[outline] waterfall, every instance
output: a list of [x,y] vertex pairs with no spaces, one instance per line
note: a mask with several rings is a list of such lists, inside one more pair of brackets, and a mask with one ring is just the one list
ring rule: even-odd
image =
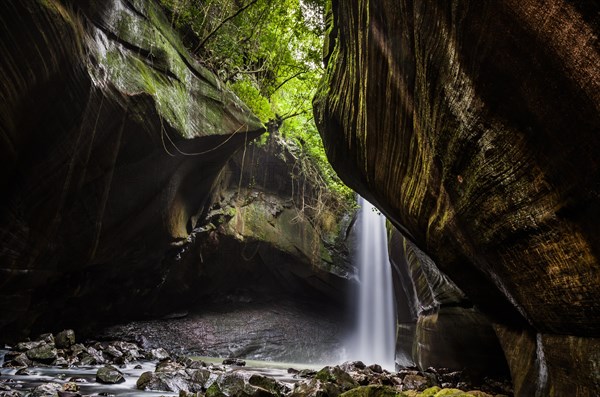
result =
[[385,224],[385,218],[376,208],[360,196],[359,201],[361,208],[359,216],[359,244],[358,248],[359,286],[356,299],[357,321],[354,336],[348,350],[351,359],[363,361],[367,364],[376,363],[389,370],[394,370],[395,351],[396,321],[391,272],[387,248],[387,236]]

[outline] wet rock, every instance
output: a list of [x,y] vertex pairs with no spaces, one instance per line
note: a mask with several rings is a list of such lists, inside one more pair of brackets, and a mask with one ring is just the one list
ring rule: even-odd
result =
[[317,373],[317,371],[310,369],[302,369],[304,370],[297,371],[297,373],[298,377],[305,378],[309,378],[314,377]]
[[372,372],[379,373],[379,374],[383,373],[383,371],[382,367],[378,364],[373,364],[368,366],[368,369],[372,371]]
[[228,397],[242,394],[246,389],[247,384],[244,378],[240,373],[234,372],[230,372],[219,375],[215,382],[209,387],[206,393],[206,397],[215,397],[224,395]]
[[70,347],[70,351],[72,355],[78,355],[86,350],[86,349],[84,345],[79,343],[80,344],[75,344]]
[[98,369],[96,376],[96,380],[101,383],[112,384],[121,383],[125,381],[123,374],[119,370],[113,366],[108,365]]
[[114,359],[123,357],[123,353],[114,346],[113,345],[109,345],[104,351],[105,353]]
[[398,396],[398,391],[390,386],[372,385],[368,386],[361,386],[350,390],[340,395],[340,397],[394,397]]
[[62,386],[58,383],[45,383],[34,388],[31,395],[33,397],[55,397],[58,393],[58,391],[62,390]]
[[153,349],[149,352],[152,358],[160,361],[171,357],[170,356],[169,354],[165,349],[161,348],[155,348],[157,349]]
[[184,370],[185,368],[183,365],[171,360],[165,360],[160,362],[159,362],[156,367],[155,372],[174,372]]
[[[16,356],[10,361],[8,362],[11,366],[18,367],[22,367],[20,366],[27,367],[33,365],[33,361],[29,359],[25,353],[21,353]],[[5,356],[5,360],[7,359]]]
[[74,382],[70,381],[66,383],[64,383],[62,388],[64,391],[71,392],[78,392],[79,390],[79,386]]
[[15,374],[21,376],[26,376],[30,375],[30,373],[27,368],[23,368],[21,369],[17,370]]
[[347,372],[362,370],[366,368],[366,365],[361,361],[348,361],[340,365],[340,368]]
[[315,379],[317,379],[323,382],[329,382],[334,384],[343,392],[359,386],[358,382],[357,382],[346,372],[338,366],[330,367],[332,366],[327,366],[322,369],[315,375]]
[[21,397],[24,395],[20,392],[15,390],[7,390],[5,391],[0,391],[0,397]]
[[241,366],[245,366],[246,364],[246,362],[244,360],[236,358],[228,358],[224,360],[223,360],[222,364],[225,365]]
[[403,385],[405,389],[422,391],[428,388],[432,384],[429,384],[428,379],[424,376],[417,374],[409,374],[404,377],[403,381]]
[[45,344],[44,343],[43,341],[28,341],[26,342],[22,342],[18,343],[15,347],[15,350],[24,352],[25,351],[33,349],[41,346]]
[[211,372],[206,369],[202,368],[200,369],[192,370],[188,370],[193,372],[189,373],[191,382],[192,382],[199,385],[203,388],[206,388],[209,381],[211,377]]
[[208,367],[207,363],[201,360],[195,360],[190,358],[190,357],[185,356],[181,356],[177,358],[177,362],[183,365],[187,368],[194,369],[199,369]]
[[176,372],[161,372],[157,373],[148,371],[142,374],[136,383],[136,388],[139,390],[146,390],[179,392],[180,390],[184,390],[194,392],[202,391],[202,385],[191,383],[188,376],[184,371]]
[[60,390],[57,392],[58,396],[59,397],[80,397],[81,395],[80,393],[71,391]]
[[57,356],[57,350],[53,344],[43,344],[31,349],[26,352],[27,357],[32,360],[44,363],[49,363],[55,360]]
[[81,393],[79,393],[79,386],[74,383],[71,382],[69,383],[64,384],[62,390],[58,390],[58,397],[81,397]]
[[67,349],[74,345],[76,341],[74,331],[70,329],[66,330],[64,330],[58,333],[55,337],[55,344],[57,348]]
[[312,379],[308,381],[302,381],[296,384],[293,390],[290,395],[290,397],[336,397],[342,393],[340,389],[335,385],[329,382],[323,382],[317,379]]
[[[92,364],[101,364],[105,363],[105,360],[101,352],[99,351],[95,348],[91,346],[86,349],[86,350],[88,354],[92,359]],[[89,361],[89,360],[90,359],[86,360]],[[82,361],[83,363],[83,358]]]
[[63,357],[57,357],[55,361],[54,360],[53,365],[63,367],[67,367],[69,366],[69,362]]
[[46,334],[41,334],[38,339],[38,340],[48,344],[54,344],[55,342],[54,337],[52,333],[44,333]]
[[254,374],[248,379],[248,383],[253,386],[261,388],[267,391],[273,395],[280,396],[288,393],[290,390],[288,386],[278,381],[273,378],[258,374]]

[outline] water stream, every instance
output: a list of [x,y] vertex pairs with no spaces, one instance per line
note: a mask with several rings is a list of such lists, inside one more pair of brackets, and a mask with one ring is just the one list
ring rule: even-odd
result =
[[394,370],[395,346],[395,312],[391,272],[387,248],[387,235],[385,225],[385,218],[376,208],[360,196],[359,201],[361,208],[359,216],[359,245],[358,249],[359,287],[357,298],[357,317],[356,332],[349,347],[349,355],[351,359],[363,361],[367,364],[376,363],[389,370]]

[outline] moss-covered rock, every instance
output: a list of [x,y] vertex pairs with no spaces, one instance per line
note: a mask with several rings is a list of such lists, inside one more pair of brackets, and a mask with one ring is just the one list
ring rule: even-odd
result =
[[393,388],[388,386],[374,385],[370,385],[368,386],[362,386],[354,388],[346,392],[341,394],[340,397],[404,397],[404,394]]
[[[29,0],[0,6],[0,21],[6,29],[0,40],[5,53],[0,62],[1,85],[0,150],[0,185],[5,192],[1,209],[0,224],[3,234],[0,264],[3,276],[0,282],[0,330],[4,336],[51,328],[91,325],[105,317],[127,316],[143,307],[159,312],[166,309],[160,304],[147,304],[166,292],[156,288],[164,277],[173,241],[188,238],[194,219],[209,199],[211,187],[226,161],[239,147],[264,132],[264,126],[239,99],[185,50],[156,1],[90,1]],[[92,305],[98,309],[88,313],[78,308]]]

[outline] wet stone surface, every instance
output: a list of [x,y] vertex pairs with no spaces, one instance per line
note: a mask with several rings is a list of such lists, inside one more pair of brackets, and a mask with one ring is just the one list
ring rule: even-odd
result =
[[55,345],[58,338],[45,337],[17,344],[15,348],[0,352],[0,397],[71,397],[94,396],[161,396],[178,395],[184,397],[305,397],[381,397],[389,395],[394,397],[441,396],[512,396],[512,390],[508,382],[486,379],[476,383],[466,377],[460,372],[432,368],[422,371],[415,368],[404,368],[396,372],[387,371],[376,364],[367,366],[359,361],[320,368],[298,368],[270,367],[265,361],[264,368],[237,358],[203,360],[182,356],[176,356],[161,348],[146,350],[135,344],[124,341],[77,343],[70,332],[66,342],[60,342],[61,349]]

